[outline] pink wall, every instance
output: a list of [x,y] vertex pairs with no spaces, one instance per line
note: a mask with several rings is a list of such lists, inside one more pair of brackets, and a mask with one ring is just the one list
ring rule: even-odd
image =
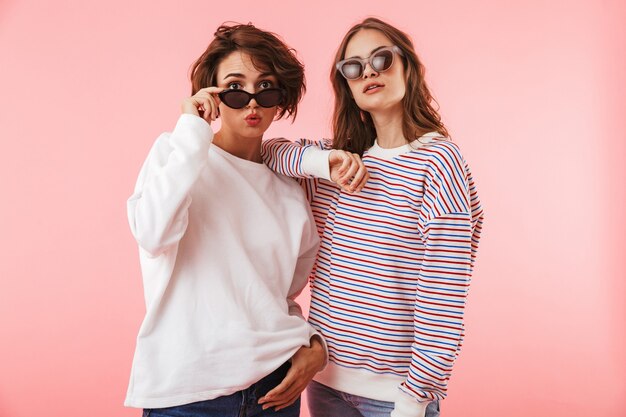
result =
[[542,1],[407,2],[333,1],[311,4],[240,1],[216,8],[211,1],[166,2],[142,1],[131,2],[28,1],[0,0],[0,114],[2,162],[0,166],[0,251],[0,417],[63,416],[136,416],[139,412],[122,407],[136,334],[144,311],[137,253],[126,222],[125,205],[142,161],[157,133],[173,128],[181,100],[190,90],[185,73],[222,20],[249,21],[283,35],[306,63],[309,89],[296,124],[277,123],[269,135],[320,137],[327,134],[331,99],[327,76],[334,50],[346,28],[366,15],[379,15],[411,33],[427,66],[429,80],[451,131],[472,165],[488,216],[467,311],[468,335],[443,407],[445,416],[626,416],[626,294],[624,253],[626,230],[625,143],[626,6],[620,0]]

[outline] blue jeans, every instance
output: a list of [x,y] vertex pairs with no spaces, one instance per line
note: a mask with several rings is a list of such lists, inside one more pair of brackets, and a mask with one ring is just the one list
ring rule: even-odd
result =
[[269,416],[292,417],[300,417],[300,398],[293,404],[276,412],[273,408],[263,410],[262,406],[258,404],[258,400],[282,381],[290,367],[290,363],[285,363],[275,371],[252,385],[248,388],[229,395],[220,397],[210,400],[202,401],[184,405],[157,409],[144,409],[142,417],[262,417]]
[[[307,395],[310,414],[311,417],[389,417],[394,407],[394,402],[381,401],[354,395],[339,391],[314,381],[311,381],[307,388]],[[427,406],[425,416],[428,417],[439,417],[440,413],[438,401],[433,401]]]

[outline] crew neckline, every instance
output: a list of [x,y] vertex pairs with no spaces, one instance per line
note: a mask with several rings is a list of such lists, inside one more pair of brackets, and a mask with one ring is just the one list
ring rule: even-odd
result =
[[390,159],[409,152],[418,150],[425,145],[432,143],[436,137],[443,137],[440,133],[433,131],[434,132],[429,132],[423,135],[411,142],[394,148],[383,148],[378,145],[377,139],[374,140],[374,144],[367,151],[368,155],[377,157],[383,159]]
[[238,157],[226,151],[217,145],[213,144],[209,149],[214,151],[223,157],[232,162],[244,168],[251,169],[255,169],[261,171],[267,171],[270,169],[262,162],[258,163],[253,161]]

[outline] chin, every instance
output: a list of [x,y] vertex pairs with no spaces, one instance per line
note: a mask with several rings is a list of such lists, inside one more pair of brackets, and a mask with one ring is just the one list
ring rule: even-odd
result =
[[397,105],[399,103],[394,100],[389,100],[382,97],[369,97],[365,100],[363,100],[357,104],[360,109],[367,112],[378,111],[385,109],[391,108]]
[[405,95],[404,91],[400,94],[395,91],[393,96],[389,95],[382,96],[364,97],[363,106],[359,106],[365,110],[365,106],[370,109],[365,111],[380,110],[386,110],[394,108],[403,106],[403,100]]
[[240,133],[240,137],[247,139],[253,140],[256,139],[264,134],[265,130],[264,130],[257,128],[249,128],[247,129],[246,129]]
[[251,127],[246,125],[241,129],[240,134],[241,136],[246,138],[255,139],[262,135],[266,132],[270,125],[266,126],[262,125]]

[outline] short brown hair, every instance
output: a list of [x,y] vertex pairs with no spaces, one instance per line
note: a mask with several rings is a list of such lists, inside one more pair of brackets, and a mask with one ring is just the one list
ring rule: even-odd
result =
[[330,75],[331,82],[335,93],[335,106],[333,116],[333,148],[345,150],[362,155],[364,151],[373,145],[376,134],[375,126],[369,113],[360,109],[352,97],[347,81],[335,67],[335,63],[345,58],[345,53],[349,42],[355,34],[364,29],[371,29],[380,31],[403,51],[402,59],[407,77],[406,86],[406,93],[402,101],[403,107],[403,117],[402,126],[404,136],[409,142],[417,137],[420,131],[435,131],[444,136],[449,136],[448,132],[442,121],[437,109],[432,105],[436,103],[430,92],[425,80],[425,68],[416,53],[412,41],[407,34],[387,23],[377,18],[368,18],[353,26],[346,34],[337,51]]
[[205,51],[195,62],[192,67],[190,77],[192,84],[192,95],[203,88],[217,85],[217,69],[222,60],[232,52],[239,51],[247,53],[250,57],[255,68],[275,75],[281,88],[286,90],[286,101],[278,106],[278,120],[287,113],[287,118],[291,116],[292,120],[296,118],[298,104],[306,90],[303,65],[295,55],[295,50],[290,48],[273,33],[259,29],[249,23],[247,24],[235,24],[231,26],[224,24],[218,27],[213,39]]

